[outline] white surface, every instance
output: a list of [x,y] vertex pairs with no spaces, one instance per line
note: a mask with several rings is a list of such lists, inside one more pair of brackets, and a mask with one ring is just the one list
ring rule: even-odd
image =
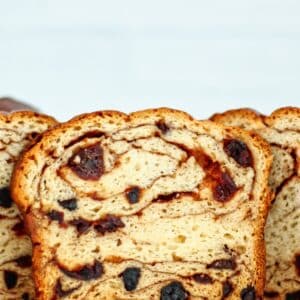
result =
[[214,112],[241,106],[250,106],[265,113],[284,105],[300,105],[300,1],[286,0],[205,0],[154,0],[150,1],[136,0],[105,1],[97,0],[29,0],[25,1],[9,0],[0,0],[0,95],[10,95],[30,102],[63,121],[78,113],[102,109],[116,109],[128,112],[142,108],[164,106],[184,109],[198,118],[205,118]]

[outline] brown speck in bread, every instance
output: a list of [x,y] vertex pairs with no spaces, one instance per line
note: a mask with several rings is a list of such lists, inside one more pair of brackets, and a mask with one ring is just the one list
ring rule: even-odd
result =
[[207,266],[208,269],[227,269],[232,270],[236,269],[237,264],[236,263],[234,259],[218,259],[220,260],[216,260],[209,264]]
[[100,219],[102,220],[97,221],[94,227],[96,231],[102,234],[104,234],[107,232],[114,232],[119,229],[117,228],[121,228],[125,227],[125,225],[119,217],[112,215],[108,215],[102,218]]
[[127,291],[132,291],[136,289],[141,275],[141,271],[140,268],[134,267],[129,267],[125,269],[121,275],[123,281],[124,287]]
[[66,290],[63,289],[60,279],[58,279],[55,286],[55,295],[58,295],[60,297],[64,297],[69,295],[77,289],[77,287]]
[[227,281],[224,282],[222,286],[222,294],[223,292],[222,299],[228,298],[227,297],[233,292],[233,288],[232,283],[227,280]]
[[241,291],[240,295],[241,299],[242,300],[256,300],[256,293],[254,287],[250,286],[249,286],[245,288]]
[[277,298],[279,295],[279,293],[275,291],[264,291],[264,297],[267,298]]
[[30,300],[30,298],[29,293],[25,292],[27,293],[23,293],[21,297],[22,297],[22,300]]
[[213,279],[208,275],[204,273],[198,273],[200,274],[195,274],[194,273],[193,278],[197,283],[206,284],[211,284],[213,283]]
[[17,236],[21,236],[26,234],[24,222],[20,220],[20,221],[15,224],[12,228],[12,229],[15,233]]
[[184,288],[181,282],[175,281],[172,282],[161,289],[161,293],[160,300],[170,300],[174,299],[179,300],[184,300],[188,299],[189,295],[189,294]]
[[10,192],[8,188],[1,188],[0,191],[0,206],[4,208],[10,208],[12,205],[12,200],[10,194]]
[[285,300],[299,300],[300,298],[300,290],[292,292],[286,294]]
[[166,134],[170,129],[167,125],[163,120],[161,120],[157,122],[156,125],[163,134]]
[[74,172],[81,178],[85,180],[95,180],[99,179],[104,172],[103,150],[98,142],[97,144],[88,146],[88,147],[78,150],[69,161],[69,165]]
[[7,289],[11,289],[15,287],[17,284],[18,279],[18,275],[17,273],[13,271],[5,270],[4,273],[4,279]]
[[130,204],[134,204],[139,202],[139,198],[140,198],[141,191],[139,187],[135,186],[136,187],[132,187],[126,190],[126,196]]
[[249,149],[245,143],[239,140],[231,139],[225,139],[224,142],[224,149],[227,155],[228,155],[234,159],[237,163],[244,167],[249,167],[253,166],[253,160],[252,155]]
[[62,224],[64,219],[64,214],[61,212],[55,210],[51,210],[51,211],[47,213],[47,215],[49,219],[54,221],[58,221],[59,224]]
[[20,257],[15,260],[18,266],[22,268],[30,267],[32,264],[32,257],[29,255],[25,255]]
[[98,261],[97,260],[92,264],[94,265],[87,265],[71,271],[70,270],[66,270],[63,266],[59,265],[60,270],[66,275],[72,278],[85,281],[91,280],[99,278],[103,275],[104,271],[102,264]]
[[91,222],[83,219],[81,218],[80,218],[70,221],[70,224],[76,227],[77,230],[79,234],[81,234],[87,231],[91,225]]
[[217,201],[224,202],[225,202],[231,199],[237,190],[237,188],[233,180],[228,173],[226,173],[222,172],[220,177],[218,182],[217,180],[213,191],[214,197]]
[[70,211],[73,211],[77,209],[77,199],[75,198],[71,198],[73,199],[62,200],[58,200],[59,205],[64,208]]

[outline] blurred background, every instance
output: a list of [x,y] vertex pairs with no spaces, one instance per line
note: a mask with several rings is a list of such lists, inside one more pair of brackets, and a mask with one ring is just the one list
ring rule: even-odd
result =
[[300,1],[296,0],[225,0],[184,0],[180,1],[174,0],[112,0],[108,1],[96,0],[29,0],[25,1],[9,0],[0,0],[0,95],[9,96],[32,103],[46,113],[54,115],[60,120],[65,120],[79,113],[102,109],[115,109],[127,112],[149,107],[168,106],[185,110],[198,118],[205,118],[217,111],[243,106],[252,107],[266,114],[279,106],[290,105],[300,105]]

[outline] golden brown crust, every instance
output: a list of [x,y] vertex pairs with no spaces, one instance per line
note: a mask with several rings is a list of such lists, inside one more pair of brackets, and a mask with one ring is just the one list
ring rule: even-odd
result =
[[[260,164],[260,168],[255,168],[259,174],[256,178],[254,188],[260,196],[259,203],[259,213],[257,226],[255,232],[257,238],[254,247],[254,253],[256,253],[256,259],[255,263],[256,271],[254,282],[256,282],[256,286],[258,295],[262,295],[265,275],[265,262],[263,232],[265,221],[270,203],[270,193],[267,182],[268,175],[270,170],[272,157],[269,146],[267,143],[254,133],[250,134],[240,129],[227,127],[222,126],[209,121],[196,121],[189,115],[183,112],[166,108],[159,109],[151,109],[133,113],[128,115],[115,111],[102,111],[81,115],[74,118],[68,122],[62,124],[44,134],[43,139],[34,146],[27,152],[23,156],[14,172],[12,182],[12,195],[17,204],[26,215],[26,221],[35,244],[43,244],[43,237],[39,235],[38,222],[37,217],[32,215],[31,207],[34,203],[32,188],[30,181],[24,174],[37,167],[38,163],[48,151],[53,150],[53,145],[57,137],[63,135],[67,131],[73,133],[77,126],[84,124],[88,128],[96,124],[100,127],[108,123],[117,125],[126,123],[135,124],[147,123],[150,120],[159,120],[167,117],[194,131],[221,131],[223,136],[231,135],[246,141],[251,145],[252,149],[257,155],[259,161],[254,164]],[[40,272],[42,267],[39,263],[42,259],[41,246],[35,246],[34,254],[35,270],[34,276],[39,292],[39,299],[48,299],[43,293],[44,285]]]

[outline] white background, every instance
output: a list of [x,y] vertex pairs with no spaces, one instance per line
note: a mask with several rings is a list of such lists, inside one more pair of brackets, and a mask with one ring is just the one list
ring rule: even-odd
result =
[[184,109],[198,118],[206,118],[214,112],[247,105],[267,114],[279,106],[300,104],[300,0],[284,0],[206,0],[153,0],[149,1],[137,0],[50,0],[0,0],[0,94],[12,96],[32,103],[61,120],[65,120],[78,113],[102,109],[117,109],[127,112],[147,107],[168,106]]

